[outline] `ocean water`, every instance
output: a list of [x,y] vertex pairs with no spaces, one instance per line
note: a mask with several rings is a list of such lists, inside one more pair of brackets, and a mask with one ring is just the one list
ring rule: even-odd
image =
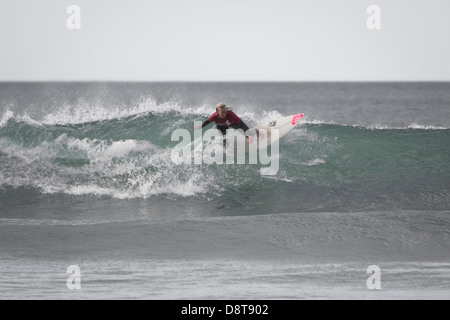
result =
[[[450,299],[450,83],[0,83],[0,299],[342,299]],[[172,141],[171,136],[176,129],[186,129],[194,136],[193,121],[204,121],[220,102],[226,103],[251,127],[293,114],[305,113],[299,125],[279,142],[279,168],[275,175],[260,175],[264,164],[177,164],[172,161],[172,151],[179,141]],[[69,290],[67,268],[74,265],[80,268],[81,289]],[[372,264],[379,267],[381,288],[370,290],[367,285]]]

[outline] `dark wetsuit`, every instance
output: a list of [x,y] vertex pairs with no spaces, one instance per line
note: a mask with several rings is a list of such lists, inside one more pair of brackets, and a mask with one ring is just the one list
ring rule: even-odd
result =
[[211,115],[211,117],[203,123],[202,128],[213,122],[217,123],[217,129],[220,130],[223,135],[226,135],[226,131],[228,128],[241,129],[245,132],[245,131],[249,130],[248,126],[232,111],[228,110],[227,114],[225,119],[220,118],[220,117],[217,112]]

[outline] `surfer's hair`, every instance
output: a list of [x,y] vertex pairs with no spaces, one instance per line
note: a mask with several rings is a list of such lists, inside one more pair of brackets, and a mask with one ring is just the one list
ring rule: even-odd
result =
[[223,103],[219,103],[221,104],[218,104],[216,110],[220,109],[224,109],[228,107]]

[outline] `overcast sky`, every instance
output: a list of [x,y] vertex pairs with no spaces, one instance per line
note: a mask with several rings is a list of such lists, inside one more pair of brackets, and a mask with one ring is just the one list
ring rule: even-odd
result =
[[[450,0],[197,0],[0,0],[0,80],[57,80],[172,81],[416,81],[450,81]],[[381,10],[381,30],[369,30],[366,22],[370,15],[366,12],[369,5],[377,5]],[[66,11],[70,5],[77,5],[81,10],[81,30],[71,30],[66,26],[70,15]]]

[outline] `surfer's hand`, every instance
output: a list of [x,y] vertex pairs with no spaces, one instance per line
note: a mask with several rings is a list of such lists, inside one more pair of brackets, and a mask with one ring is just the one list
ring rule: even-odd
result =
[[249,144],[253,143],[253,136],[249,136],[248,138],[248,142]]

